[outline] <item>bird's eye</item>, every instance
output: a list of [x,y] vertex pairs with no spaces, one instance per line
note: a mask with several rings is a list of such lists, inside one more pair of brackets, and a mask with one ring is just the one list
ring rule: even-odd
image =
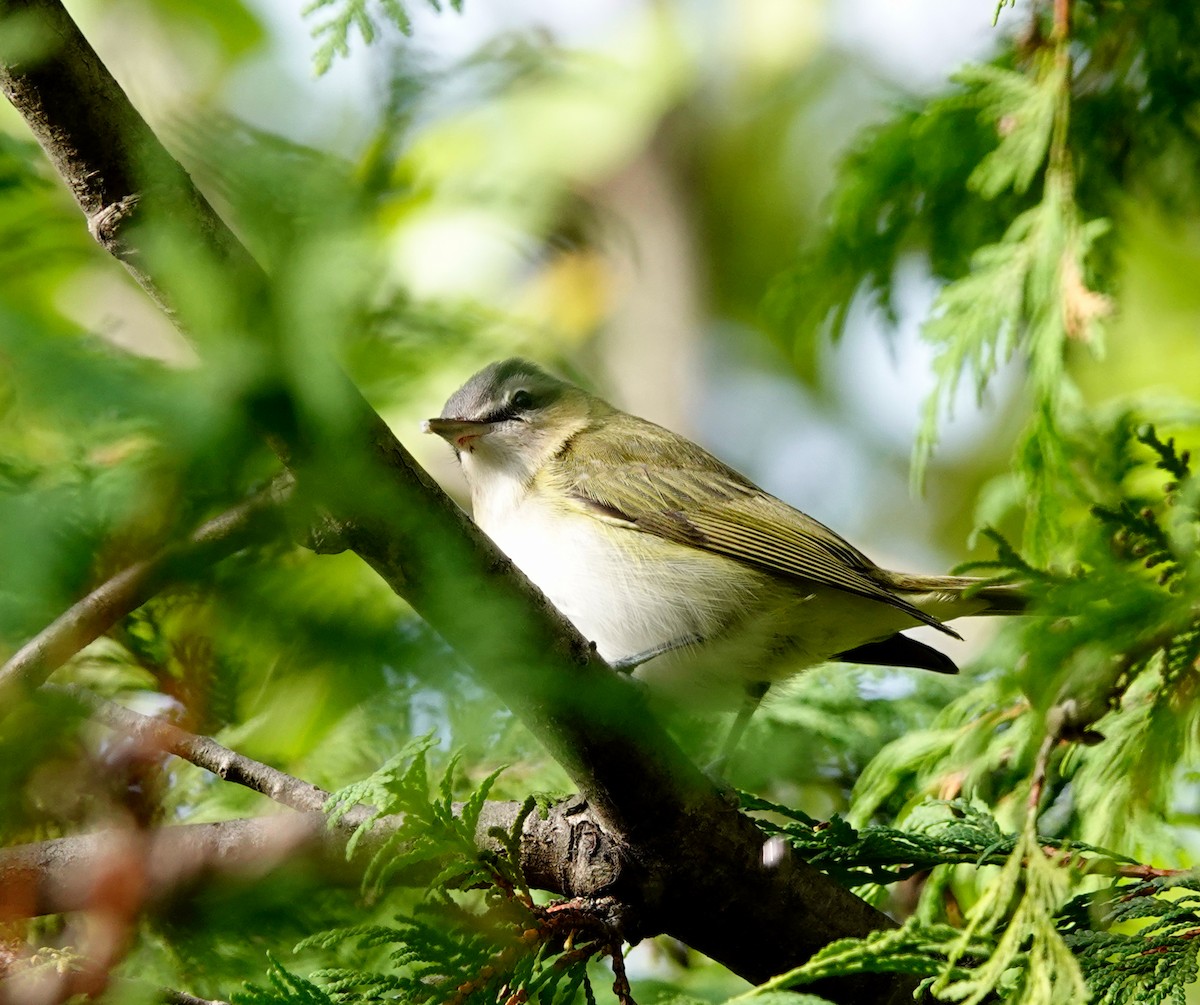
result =
[[527,390],[523,389],[519,389],[513,393],[509,401],[509,406],[515,410],[526,410],[532,407],[534,403],[533,395]]

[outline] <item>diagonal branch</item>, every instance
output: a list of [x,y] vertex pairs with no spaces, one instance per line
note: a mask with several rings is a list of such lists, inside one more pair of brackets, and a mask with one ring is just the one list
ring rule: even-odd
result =
[[32,691],[62,664],[172,582],[183,579],[281,528],[281,507],[291,493],[291,479],[284,475],[268,488],[200,526],[187,542],[163,549],[156,555],[126,568],[87,594],[14,654],[0,668],[0,718],[15,705],[15,696]]
[[[341,525],[343,538],[459,652],[560,760],[604,825],[619,834],[637,870],[626,870],[610,893],[650,902],[649,926],[669,932],[753,981],[790,968],[832,940],[892,925],[889,920],[812,868],[793,860],[764,866],[762,832],[728,803],[657,725],[636,687],[614,675],[575,630],[437,487],[348,381],[336,385],[346,411],[337,430],[300,430],[290,400],[260,410],[265,431],[299,479]],[[57,0],[0,0],[0,17],[18,15],[41,34],[39,52],[15,51],[22,33],[0,30],[0,87],[29,124],[76,197],[97,239],[123,262],[166,310],[175,312],[166,269],[141,224],[169,220],[172,237],[222,279],[230,298],[226,315],[234,330],[270,337],[268,280],[150,131]],[[914,983],[906,977],[861,974],[818,989],[837,1002],[908,1000]],[[503,626],[499,631],[480,631],[480,625]]]
[[[261,793],[284,806],[303,812],[321,812],[330,795],[327,791],[264,763],[238,753],[210,738],[190,732],[161,719],[141,714],[116,703],[100,698],[84,688],[72,685],[61,686],[46,684],[42,690],[63,694],[79,702],[88,709],[92,717],[151,748],[173,754],[226,780]],[[364,814],[351,812],[343,818],[344,826],[351,828],[357,826]]]

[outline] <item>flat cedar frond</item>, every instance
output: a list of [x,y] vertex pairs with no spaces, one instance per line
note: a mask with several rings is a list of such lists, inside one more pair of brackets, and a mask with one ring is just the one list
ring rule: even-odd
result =
[[992,199],[1009,187],[1019,194],[1028,189],[1045,160],[1050,144],[1059,94],[1066,83],[1065,65],[1054,59],[1051,53],[1044,51],[1037,53],[1035,68],[1032,73],[1020,72],[993,65],[970,66],[959,72],[955,78],[969,87],[984,119],[996,125],[1001,138],[998,146],[978,163],[968,180],[968,185],[986,199]]
[[1200,926],[1200,887],[1194,874],[1126,884],[1074,898],[1064,909],[1060,920],[1066,939],[1080,961],[1096,1005],[1114,1005],[1121,1002],[1169,1003],[1183,1005],[1187,997],[1186,988],[1197,979]]
[[1155,451],[1158,455],[1157,465],[1181,482],[1192,475],[1190,452],[1185,450],[1179,452],[1173,437],[1168,438],[1165,442],[1159,439],[1156,428],[1152,424],[1146,423],[1138,427],[1136,437],[1138,441]]
[[271,956],[267,977],[268,987],[247,983],[242,990],[235,992],[230,998],[232,1005],[335,1005],[335,999],[311,981],[289,971]]
[[374,824],[384,815],[403,814],[403,822],[374,850],[363,880],[363,888],[377,895],[392,876],[421,867],[430,869],[434,877],[427,888],[431,894],[442,889],[487,885],[498,879],[505,884],[523,886],[524,880],[509,860],[496,860],[486,864],[476,849],[474,835],[481,810],[502,768],[486,776],[457,813],[454,801],[459,756],[451,757],[431,797],[427,756],[435,741],[431,734],[415,739],[371,776],[342,788],[331,796],[326,807],[334,824],[357,804],[372,807],[372,812],[359,824],[347,845],[347,857],[352,856],[362,840],[368,836]]
[[924,108],[899,108],[891,119],[865,132],[841,164],[838,183],[829,200],[827,227],[819,240],[774,282],[766,298],[765,311],[785,339],[810,338],[815,329],[828,329],[835,338],[843,333],[851,302],[860,291],[894,323],[899,320],[893,302],[893,279],[899,262],[917,247],[927,247],[935,276],[951,279],[965,275],[973,250],[998,239],[1014,216],[1029,206],[1030,199],[1007,193],[992,201],[976,200],[965,206],[960,195],[976,165],[994,145],[994,131],[983,121],[969,94],[961,92],[937,99]]
[[[932,992],[939,997],[976,1005],[1005,987],[1005,998],[1026,1005],[1082,1005],[1089,999],[1079,966],[1052,920],[1066,898],[1071,882],[1070,872],[1046,857],[1034,828],[1034,814],[1029,814],[1022,833],[998,876],[986,886],[980,899],[971,910],[966,926],[948,953],[949,964],[932,984]],[[997,940],[988,956],[978,965],[961,973],[962,962],[972,953],[977,939],[994,936]]]
[[[994,817],[981,806],[961,800],[926,800],[911,809],[903,827],[876,825],[857,829],[839,816],[819,823],[789,808],[746,793],[740,793],[744,809],[786,818],[784,822],[764,816],[755,819],[765,833],[783,836],[798,855],[848,885],[891,883],[947,865],[1004,865],[1021,842],[1021,835],[1004,832]],[[1082,874],[1110,874],[1135,864],[1133,859],[1084,842],[1039,835],[1039,846],[1046,855],[1058,852],[1060,860]]]
[[[327,72],[336,57],[349,57],[351,32],[356,30],[366,44],[375,42],[379,29],[380,19],[393,26],[405,35],[412,34],[411,20],[405,5],[401,0],[312,0],[303,10],[304,16],[323,15],[326,19],[317,22],[311,34],[320,43],[314,55],[314,64],[318,76]],[[441,12],[440,0],[424,0],[433,11]],[[461,11],[462,0],[450,0],[450,7],[456,11]]]
[[[927,976],[947,974],[957,978],[971,973],[969,967],[947,962],[950,952],[961,943],[962,933],[952,926],[941,924],[930,925],[911,918],[900,928],[876,932],[862,939],[842,939],[827,945],[804,964],[769,980],[752,991],[731,1001],[756,1002],[788,986],[801,986],[837,975],[877,972],[891,972]],[[973,964],[988,957],[995,950],[992,941],[985,937],[973,938],[960,954],[960,958]]]
[[[390,924],[369,923],[342,927],[311,935],[295,946],[298,953],[316,950],[358,956],[359,965],[320,969],[311,975],[313,985],[339,1002],[353,999],[398,996],[404,1001],[464,1004],[512,997],[567,1005],[583,986],[589,959],[616,951],[610,939],[589,928],[586,919],[570,922],[570,911],[560,915],[536,906],[519,867],[519,838],[524,821],[536,808],[536,799],[528,797],[509,832],[492,828],[508,855],[485,855],[476,849],[475,834],[483,807],[499,772],[492,772],[462,804],[455,803],[458,757],[451,757],[437,782],[431,779],[427,760],[434,738],[417,738],[370,777],[340,789],[328,802],[335,820],[355,804],[366,803],[375,810],[354,835],[363,840],[381,816],[403,813],[403,822],[374,852],[363,885],[376,898],[391,877],[419,868],[424,876],[424,898]],[[386,951],[385,966],[380,966],[380,951]]]
[[[786,824],[768,818],[756,818],[763,831],[784,837],[799,856],[848,885],[894,882],[947,863],[980,865],[1003,862],[1015,844],[1015,836],[1003,834],[993,818],[980,808],[960,801],[948,802],[930,801],[921,806],[928,823],[903,829],[881,825],[857,829],[839,816],[823,822],[812,821],[782,806],[742,792],[742,804],[745,809],[787,816]],[[945,809],[943,814],[929,812],[939,807]]]

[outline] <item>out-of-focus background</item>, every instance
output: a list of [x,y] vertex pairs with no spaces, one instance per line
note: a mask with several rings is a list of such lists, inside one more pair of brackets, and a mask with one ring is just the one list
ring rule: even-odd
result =
[[[447,353],[423,396],[389,412],[397,431],[444,480],[455,478],[447,452],[414,436],[416,422],[489,358],[518,351],[561,366],[626,408],[695,438],[777,494],[832,525],[886,564],[935,572],[963,558],[978,479],[1004,461],[1011,437],[1004,420],[1018,381],[999,382],[981,410],[970,392],[961,395],[922,499],[908,490],[908,460],[922,402],[932,387],[928,350],[916,337],[936,290],[917,254],[898,280],[898,323],[887,325],[869,302],[855,303],[845,338],[835,344],[818,332],[773,331],[762,302],[818,222],[835,166],[861,128],[939,86],[966,60],[986,57],[1011,24],[992,25],[990,5],[928,0],[897,5],[872,0],[645,3],[597,0],[571,4],[467,3],[460,14],[414,5],[411,39],[384,25],[393,37],[355,50],[317,78],[310,32],[323,13],[305,19],[289,4],[260,2],[233,18],[238,5],[79,4],[78,15],[139,107],[168,131],[175,115],[228,114],[267,132],[353,162],[361,160],[406,73],[435,81],[421,96],[403,165],[425,191],[389,218],[392,278],[422,300],[471,302],[505,319],[494,339]],[[98,315],[119,328],[161,325],[148,309],[127,318],[125,296],[98,297],[83,277],[72,305],[93,324]],[[526,75],[515,92],[496,98],[500,74]]]

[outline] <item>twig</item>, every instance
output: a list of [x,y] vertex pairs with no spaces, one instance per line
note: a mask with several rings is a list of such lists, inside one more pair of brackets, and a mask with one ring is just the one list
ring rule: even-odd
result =
[[[302,812],[320,812],[331,794],[317,786],[232,750],[210,738],[192,733],[158,718],[147,716],[97,696],[77,685],[46,685],[42,690],[69,696],[87,707],[92,717],[149,746],[173,754],[226,780],[261,793],[283,805]],[[350,830],[357,826],[371,810],[360,806],[348,814],[339,822]]]
[[619,1005],[636,1005],[624,963],[621,942],[613,942],[608,949],[611,957],[614,976],[613,992],[617,999]]
[[[1144,880],[1182,875],[1193,871],[1188,869],[1156,867],[1147,864],[1131,862],[1120,862],[1111,858],[1102,857],[1098,858],[1082,858],[1079,867],[1083,874],[1111,876]],[[1047,848],[1045,850],[1049,858],[1062,854],[1063,849]]]
[[1060,738],[1059,732],[1055,730],[1048,730],[1039,749],[1036,759],[1034,771],[1031,780],[1027,803],[1028,812],[1036,815],[1043,793],[1048,774],[1049,759]]
[[1070,0],[1054,0],[1053,36],[1056,41],[1065,40],[1070,34]]
[[283,476],[263,491],[200,526],[185,543],[165,548],[156,555],[126,568],[85,596],[16,652],[0,669],[0,717],[11,711],[19,694],[32,691],[63,663],[114,626],[119,621],[173,581],[191,575],[258,540],[280,527],[282,504],[291,496],[292,484],[290,476]]

